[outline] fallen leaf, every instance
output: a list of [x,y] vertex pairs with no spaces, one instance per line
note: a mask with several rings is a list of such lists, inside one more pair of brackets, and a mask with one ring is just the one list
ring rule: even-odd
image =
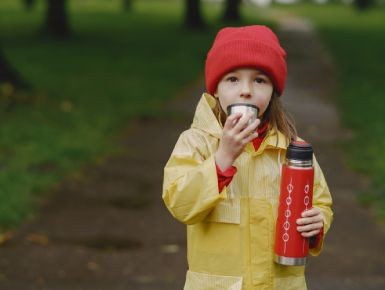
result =
[[100,269],[100,268],[99,264],[93,261],[90,261],[89,263],[88,261],[87,268],[92,271],[96,271]]
[[1,246],[5,244],[12,238],[13,234],[11,231],[5,231],[7,232],[0,233],[0,246]]
[[147,284],[152,282],[156,279],[155,278],[154,276],[147,275],[144,275],[136,277],[136,279],[139,283],[143,284]]
[[50,241],[48,237],[44,234],[34,233],[32,233],[25,237],[25,240],[31,243],[43,246],[48,246],[50,243]]
[[73,108],[73,104],[72,102],[68,100],[65,100],[61,102],[60,106],[62,111],[67,113],[71,112]]
[[176,244],[165,244],[167,245],[162,245],[160,249],[162,253],[171,254],[173,254],[179,252],[179,248],[180,249],[178,245]]

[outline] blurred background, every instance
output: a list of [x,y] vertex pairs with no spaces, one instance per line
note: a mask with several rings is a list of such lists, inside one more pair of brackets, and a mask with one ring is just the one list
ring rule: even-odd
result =
[[[18,230],[41,214],[42,209],[67,182],[81,181],[89,167],[98,166],[111,156],[123,154],[121,139],[137,120],[152,120],[170,113],[163,109],[165,103],[188,91],[202,81],[206,54],[218,29],[226,25],[267,24],[274,28],[279,17],[286,16],[301,17],[313,23],[325,49],[331,57],[338,85],[332,101],[337,106],[344,127],[348,129],[348,137],[341,145],[344,161],[350,169],[360,174],[366,184],[365,191],[354,191],[354,199],[373,214],[375,222],[382,223],[385,218],[385,84],[384,80],[385,22],[385,2],[381,0],[124,0],[0,0],[0,251],[7,251],[6,245],[12,242]],[[40,245],[49,244],[49,240],[43,232],[28,238]],[[8,262],[0,262],[0,282],[7,279],[8,275],[1,272]],[[157,144],[161,139],[152,139],[150,134],[144,142]],[[34,276],[37,286],[44,288],[44,281]],[[129,207],[144,206],[142,201],[135,200]],[[98,267],[91,261],[86,266],[92,270]],[[172,252],[176,249],[169,245],[163,250]]]

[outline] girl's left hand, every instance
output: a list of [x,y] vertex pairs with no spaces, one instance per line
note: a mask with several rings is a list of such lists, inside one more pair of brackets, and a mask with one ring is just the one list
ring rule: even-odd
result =
[[301,234],[304,238],[309,238],[318,234],[319,234],[324,225],[323,216],[321,212],[318,208],[314,208],[305,211],[301,214],[302,218],[297,219],[297,226],[298,224],[297,230],[302,233]]

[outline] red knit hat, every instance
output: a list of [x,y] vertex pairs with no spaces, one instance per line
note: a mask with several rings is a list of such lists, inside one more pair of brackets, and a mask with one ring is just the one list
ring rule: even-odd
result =
[[210,94],[214,94],[217,88],[218,83],[225,74],[235,69],[242,67],[254,67],[261,70],[269,76],[273,83],[275,90],[281,95],[284,89],[287,71],[285,50],[281,47],[277,36],[267,26],[253,25],[254,26],[237,27],[228,27],[220,30],[215,39],[212,47],[208,53],[206,61],[205,71],[206,85],[207,90]]

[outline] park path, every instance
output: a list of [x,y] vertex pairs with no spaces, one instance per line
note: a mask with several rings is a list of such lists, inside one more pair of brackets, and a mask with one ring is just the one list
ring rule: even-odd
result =
[[[164,114],[154,118],[144,116],[136,119],[119,139],[122,147],[122,152],[83,169],[81,178],[67,180],[56,190],[37,216],[14,233],[14,237],[0,248],[0,290],[118,290],[122,289],[145,290],[182,290],[186,268],[186,250],[185,227],[172,219],[161,201],[161,189],[164,165],[180,132],[189,127],[195,106],[202,92],[202,82],[197,82],[164,107]],[[385,233],[380,225],[375,223],[369,211],[357,205],[355,193],[365,187],[365,183],[345,167],[340,157],[342,142],[350,133],[340,127],[337,112],[331,100],[335,88],[332,63],[325,53],[311,25],[301,20],[285,18],[278,31],[289,56],[289,79],[283,100],[296,119],[300,135],[313,143],[320,164],[324,171],[334,198],[335,221],[327,238],[324,251],[319,258],[311,258],[307,270],[309,290],[320,290],[385,289]]]
[[341,157],[343,151],[342,142],[348,141],[350,133],[341,127],[336,107],[332,102],[333,95],[336,91],[335,72],[332,61],[321,44],[311,24],[303,20],[295,18],[284,18],[281,23],[280,33],[283,44],[287,50],[289,57],[288,61],[289,73],[287,92],[283,99],[289,111],[294,115],[301,136],[312,142],[315,148],[315,153],[328,182],[333,198],[334,222],[327,237],[323,253],[318,258],[311,258],[307,270],[307,281],[309,289],[314,290],[374,290],[385,289],[385,235],[384,226],[375,222],[373,217],[368,210],[360,207],[357,202],[356,195],[365,190],[367,186],[365,180],[347,169]]

